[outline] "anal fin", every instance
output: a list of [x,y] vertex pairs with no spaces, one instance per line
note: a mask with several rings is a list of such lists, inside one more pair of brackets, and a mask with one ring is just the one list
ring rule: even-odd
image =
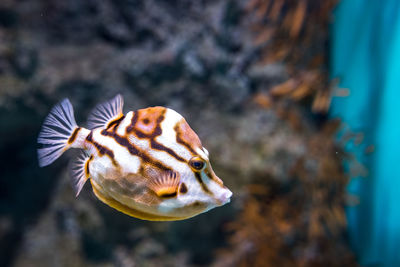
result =
[[72,182],[73,187],[77,197],[82,189],[85,183],[90,177],[90,162],[93,158],[93,155],[89,155],[85,152],[82,152],[70,165],[70,175]]

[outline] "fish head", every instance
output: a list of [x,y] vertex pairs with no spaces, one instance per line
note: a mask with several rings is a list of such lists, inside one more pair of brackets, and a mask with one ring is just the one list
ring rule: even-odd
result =
[[160,203],[159,210],[165,212],[175,215],[195,215],[199,213],[205,212],[213,208],[229,203],[232,193],[223,183],[221,179],[217,176],[213,170],[207,155],[206,149],[202,149],[198,156],[193,156],[188,163],[189,167],[179,171],[179,185],[177,189],[176,198],[166,199]]
[[168,183],[175,184],[175,190],[165,190],[171,194],[160,195],[160,198],[164,198],[158,205],[159,212],[172,216],[193,216],[197,214],[225,204],[230,202],[230,198],[233,194],[224,184],[222,180],[216,175],[212,168],[209,157],[209,152],[203,146],[198,136],[191,128],[184,118],[178,113],[168,108],[165,113],[165,118],[162,124],[162,134],[158,140],[166,146],[170,148],[176,154],[169,160],[165,159],[165,164],[172,169],[165,172],[163,180],[169,189]]
[[152,179],[148,186],[159,199],[157,206],[158,213],[168,216],[186,218],[191,217],[200,213],[205,212],[213,208],[229,203],[232,192],[224,185],[222,181],[214,172],[212,168],[205,149],[202,149],[198,156],[194,156],[190,159],[186,168],[183,166],[172,171],[166,171],[160,175],[158,179]]

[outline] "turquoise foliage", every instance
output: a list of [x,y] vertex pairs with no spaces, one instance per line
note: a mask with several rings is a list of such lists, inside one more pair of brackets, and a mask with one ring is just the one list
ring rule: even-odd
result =
[[360,197],[360,204],[355,206],[348,206],[347,211],[349,226],[350,241],[357,254],[359,262],[362,266],[400,266],[400,113],[400,1],[396,0],[373,1],[357,0],[344,0],[338,6],[334,15],[334,22],[332,26],[331,61],[332,78],[340,78],[339,86],[350,90],[350,96],[343,98],[334,98],[330,112],[332,117],[339,117],[351,130],[365,133],[365,138],[363,144],[375,146],[375,151],[368,155],[364,153],[365,146],[359,146],[349,143],[346,148],[358,158],[368,169],[368,176],[364,178],[354,177],[348,187],[349,192],[356,194]]

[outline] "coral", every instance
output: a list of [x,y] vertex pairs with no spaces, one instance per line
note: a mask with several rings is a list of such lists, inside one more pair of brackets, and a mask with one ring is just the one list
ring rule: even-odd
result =
[[[246,5],[246,12],[250,15],[249,24],[252,29],[254,37],[253,41],[257,54],[254,64],[249,72],[253,77],[257,88],[252,97],[252,103],[263,109],[272,110],[300,136],[308,136],[303,140],[304,150],[291,163],[285,179],[278,178],[271,172],[264,172],[253,174],[237,220],[229,223],[226,230],[232,234],[229,240],[230,247],[219,251],[215,266],[357,266],[355,259],[349,248],[346,237],[346,220],[344,207],[349,199],[345,192],[350,175],[345,175],[341,160],[352,157],[342,151],[343,144],[335,143],[335,136],[341,126],[340,121],[330,121],[323,115],[312,116],[312,120],[306,119],[310,112],[325,114],[329,108],[332,96],[348,96],[348,90],[335,88],[336,80],[330,81],[327,66],[328,26],[336,0],[329,1],[253,0]],[[284,79],[274,81],[264,75],[271,72],[271,67],[281,65],[288,73]],[[357,168],[358,173],[363,168]]]
[[313,112],[325,112],[329,109],[332,92],[335,88],[335,83],[330,82],[327,66],[328,59],[327,54],[329,35],[328,27],[331,20],[332,10],[338,0],[321,1],[305,0],[253,0],[248,2],[247,10],[251,15],[250,25],[254,34],[254,43],[260,53],[257,58],[258,64],[264,65],[279,61],[284,63],[289,76],[287,80],[275,85],[268,91],[268,95],[274,97],[285,97],[291,100],[298,101],[308,97],[313,99],[312,108]]
[[290,180],[280,183],[266,177],[259,177],[257,182],[247,187],[248,194],[238,218],[227,226],[227,230],[233,233],[229,241],[230,247],[219,252],[215,266],[357,266],[354,256],[349,250],[345,236],[346,222],[344,211],[345,199],[345,187],[349,179],[343,172],[338,156],[341,150],[333,141],[339,123],[333,121],[325,125],[319,132],[312,135],[307,145],[307,153],[295,162],[289,172]]

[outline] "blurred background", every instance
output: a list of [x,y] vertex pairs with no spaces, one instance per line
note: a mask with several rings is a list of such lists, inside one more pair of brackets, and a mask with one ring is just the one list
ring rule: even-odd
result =
[[[397,96],[400,44],[399,3],[395,0],[379,1],[245,0],[122,0],[114,1],[1,0],[0,7],[0,266],[344,266],[400,266],[400,215],[399,200],[400,175],[397,152],[400,147]],[[71,150],[49,167],[39,168],[36,153],[36,141],[42,122],[54,104],[67,97],[72,101],[78,125],[84,126],[90,110],[97,104],[113,97],[120,92],[125,98],[125,111],[159,105],[173,108],[184,116],[209,151],[215,172],[234,193],[231,203],[187,220],[176,222],[148,222],[129,217],[101,203],[87,184],[76,199],[68,177],[68,161],[76,155]]]

